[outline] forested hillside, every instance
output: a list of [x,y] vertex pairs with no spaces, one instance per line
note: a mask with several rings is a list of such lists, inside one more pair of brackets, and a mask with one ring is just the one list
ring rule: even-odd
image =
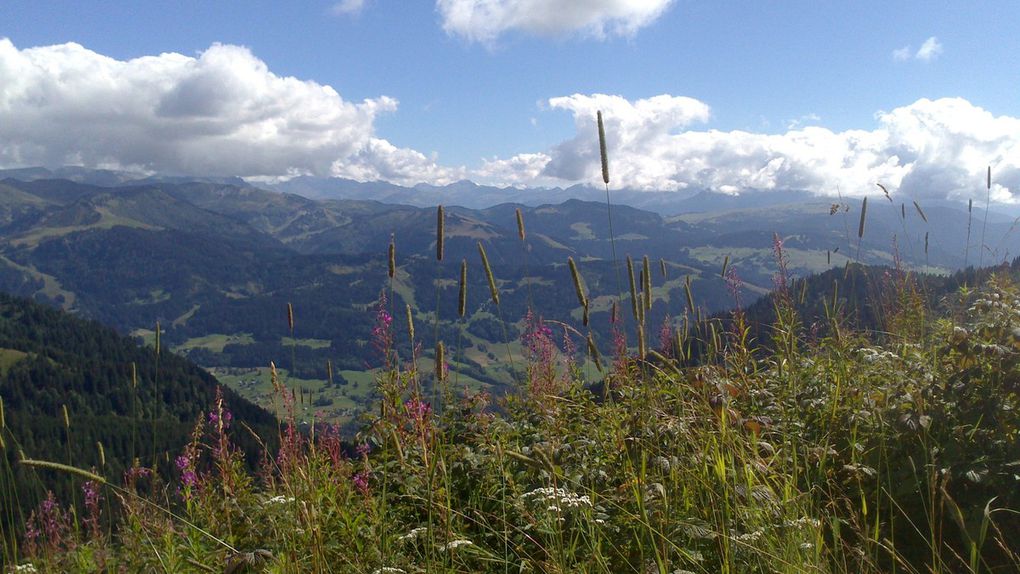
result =
[[[62,311],[21,298],[0,294],[0,397],[3,401],[5,456],[16,470],[17,497],[8,477],[2,477],[5,505],[20,500],[25,505],[41,495],[44,487],[31,471],[14,463],[22,456],[62,461],[85,468],[100,468],[110,476],[118,476],[135,461],[168,473],[173,459],[188,441],[195,424],[216,405],[218,382],[201,368],[166,350],[143,346],[96,322],[80,319]],[[238,421],[271,440],[276,435],[275,417],[225,388],[221,390],[224,404]],[[251,436],[239,435],[240,445],[254,457],[256,443]]]

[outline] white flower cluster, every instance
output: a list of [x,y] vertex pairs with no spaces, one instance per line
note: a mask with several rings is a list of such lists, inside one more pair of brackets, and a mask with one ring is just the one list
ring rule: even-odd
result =
[[292,497],[287,497],[280,495],[266,500],[265,505],[276,504],[280,504],[293,503],[295,499]]
[[529,492],[522,495],[521,498],[527,500],[534,500],[546,505],[548,510],[557,512],[565,508],[569,508],[592,507],[593,505],[590,499],[587,495],[578,495],[565,489],[553,487],[542,487]]
[[470,540],[462,539],[454,540],[443,546],[441,549],[445,551],[453,550],[462,546],[469,546],[474,544]]
[[406,574],[406,571],[400,568],[390,567],[382,567],[373,571],[372,574]]
[[808,526],[815,528],[821,527],[821,523],[818,519],[807,517],[803,517],[795,520],[788,520],[783,523],[783,527],[789,527],[802,528]]
[[879,349],[865,347],[859,350],[864,361],[870,363],[874,363],[897,360],[899,357],[894,353]]
[[26,574],[39,572],[34,565],[30,563],[25,564],[18,565],[13,568],[13,572],[18,573],[24,573]]
[[406,542],[413,541],[423,534],[427,531],[427,527],[418,527],[413,529],[405,535],[399,537],[398,541],[402,542]]
[[763,536],[764,532],[763,530],[756,530],[756,531],[747,533],[739,534],[733,537],[733,539],[739,542],[749,543],[754,542],[758,540]]

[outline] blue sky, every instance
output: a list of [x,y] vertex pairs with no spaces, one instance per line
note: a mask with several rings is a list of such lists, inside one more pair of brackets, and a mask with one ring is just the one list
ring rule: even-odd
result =
[[[8,111],[37,102],[27,95],[47,88],[49,111],[32,108],[34,125],[72,116],[84,122],[78,142],[53,142],[24,128],[0,128],[0,164],[75,163],[175,172],[217,170],[201,161],[213,149],[231,150],[215,165],[243,176],[273,177],[307,173],[412,183],[417,180],[438,183],[463,178],[512,185],[567,185],[591,178],[590,124],[592,106],[605,108],[621,186],[653,189],[713,188],[728,192],[793,186],[829,194],[837,184],[861,189],[878,179],[911,188],[909,193],[965,197],[970,178],[994,162],[1002,201],[1020,189],[1020,151],[1006,135],[1015,127],[1020,83],[1020,4],[1013,2],[700,2],[676,0],[480,0],[301,2],[13,2],[0,12],[0,38],[8,38],[7,59],[26,59],[41,76],[34,88],[5,88]],[[147,71],[116,69],[117,64],[171,52],[198,61],[217,43],[227,47],[218,68],[261,64],[267,76],[300,80],[335,89],[339,102],[307,101],[281,88],[263,93],[261,118],[287,101],[357,127],[343,130],[322,129],[320,146],[313,135],[276,132],[294,118],[277,121],[261,147],[251,144],[252,133],[266,134],[266,126],[248,118],[206,118],[212,129],[189,110],[193,137],[174,127],[175,147],[166,145],[167,124],[150,122],[142,112],[120,116],[116,105],[102,113],[104,126],[89,125],[76,94],[90,91],[79,84],[52,89],[54,69],[96,67],[90,58],[105,57],[114,78],[139,77],[94,96],[99,103],[129,97],[135,83],[148,85],[137,97],[162,102],[171,86],[155,87]],[[201,85],[217,94],[231,81],[248,92],[263,86],[256,69],[250,85],[222,75]],[[195,68],[160,71],[186,91]],[[125,133],[162,142],[136,141],[127,152],[95,141],[124,141]],[[85,136],[119,120],[118,133],[96,138]],[[69,41],[80,45],[87,54],[52,49]],[[49,53],[26,55],[32,48],[50,48]],[[553,98],[584,96],[553,105]],[[217,130],[218,148],[206,140]]]

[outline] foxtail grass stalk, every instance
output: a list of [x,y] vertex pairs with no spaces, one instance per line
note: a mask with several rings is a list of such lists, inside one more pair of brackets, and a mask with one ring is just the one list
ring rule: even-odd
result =
[[985,242],[987,223],[989,214],[991,182],[991,168],[989,164],[987,169],[986,186],[986,211],[982,227],[981,243],[979,250],[979,268],[981,268],[983,264],[983,257],[985,246]]
[[924,222],[926,224],[929,222],[925,213],[917,201],[913,199],[913,204],[917,212]]
[[608,185],[610,181],[607,147],[603,118],[601,110],[597,111],[597,119],[599,143],[602,174],[602,177],[604,184]]
[[437,261],[436,268],[435,295],[435,309],[433,326],[434,334],[434,344],[438,347],[440,340],[440,328],[439,324],[440,320],[441,298],[442,262],[444,254],[445,218],[445,211],[443,205],[437,205],[437,212],[436,239],[436,257]]
[[696,311],[691,285],[690,277],[688,274],[685,279],[684,287],[689,311],[692,317],[695,315]]
[[48,461],[22,458],[19,463],[28,467],[49,469],[79,476],[100,484],[107,484],[107,480],[103,477],[92,472],[69,465]]
[[478,248],[481,260],[490,290],[491,299],[495,305],[499,306],[500,303],[499,292],[486,252],[482,243],[478,242]]
[[498,287],[483,245],[480,241],[477,244],[481,260],[490,291],[491,300],[495,304],[502,331],[508,359],[514,378],[517,378],[516,371],[510,346],[509,336],[505,320],[503,316]]
[[462,259],[460,274],[460,278],[458,300],[458,314],[462,319],[466,313],[467,295],[467,263],[466,259]]
[[968,211],[967,234],[966,242],[965,247],[965,259],[964,270],[968,267],[972,222],[972,212],[973,200],[972,198],[968,200]]
[[441,340],[437,345],[435,351],[435,375],[437,382],[442,383],[446,381],[445,356],[445,345]]
[[524,221],[522,212],[520,208],[515,208],[515,215],[517,227],[518,237],[521,242],[522,247],[523,261],[522,269],[527,288],[527,308],[532,310],[534,301],[533,294],[532,281],[528,271],[528,256],[529,254]]
[[160,416],[161,406],[160,394],[159,367],[161,352],[161,329],[160,322],[156,320],[155,329],[155,361],[154,386],[153,397],[154,401],[151,424],[152,426],[152,448],[153,470],[157,470],[158,460],[156,449],[157,423]]
[[392,280],[395,278],[396,267],[395,256],[395,237],[391,234],[390,242],[388,248],[388,278]]
[[445,215],[444,206],[439,205],[437,209],[437,224],[436,247],[436,255],[437,261],[442,261],[444,256]]
[[650,266],[649,258],[646,254],[643,258],[643,283],[642,287],[644,294],[644,309],[647,311],[651,309],[652,303],[652,290]]
[[858,233],[857,260],[860,261],[860,255],[862,242],[865,229],[867,210],[867,205],[868,199],[866,196],[862,202],[861,213],[859,222]]
[[138,411],[138,390],[137,367],[135,362],[131,362],[131,382],[132,404],[132,430],[131,457],[132,460],[139,456],[137,450],[139,421],[140,417]]
[[596,368],[601,373],[605,372],[601,359],[601,355],[594,340],[592,333],[589,332],[587,336],[587,344],[588,354],[595,364]]
[[632,311],[635,321],[638,321],[640,317],[636,283],[633,262],[632,258],[628,254],[627,259],[627,268],[628,272]]
[[609,232],[610,236],[611,250],[616,277],[617,299],[621,300],[622,296],[619,264],[615,244],[615,235],[613,230],[611,205],[609,185],[610,180],[607,143],[602,113],[600,109],[597,113],[598,134],[600,153],[602,176],[606,192],[607,214]]
[[568,265],[570,270],[573,283],[575,289],[575,293],[579,303],[583,307],[587,307],[588,303],[582,279],[577,266],[572,257],[568,257]]

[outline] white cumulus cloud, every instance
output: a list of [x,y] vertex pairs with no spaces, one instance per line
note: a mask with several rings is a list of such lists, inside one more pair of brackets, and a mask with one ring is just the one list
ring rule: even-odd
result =
[[915,55],[916,58],[920,60],[927,61],[932,60],[942,53],[943,47],[936,37],[932,36],[927,39],[920,47]]
[[820,126],[794,127],[780,134],[690,129],[709,120],[709,106],[695,99],[665,95],[631,101],[616,96],[579,94],[548,100],[551,108],[572,112],[577,135],[545,151],[486,161],[479,174],[494,183],[598,183],[601,178],[595,112],[602,109],[606,126],[611,177],[613,186],[650,190],[707,189],[729,193],[777,189],[807,190],[822,195],[835,195],[837,188],[845,195],[873,194],[876,182],[914,197],[964,198],[983,194],[984,170],[991,163],[994,176],[993,197],[1008,202],[1020,191],[1020,118],[997,116],[960,98],[924,99],[876,115],[877,128],[836,132]]
[[345,101],[331,86],[274,74],[245,47],[215,44],[195,57],[169,53],[123,61],[104,56],[73,43],[19,50],[10,40],[0,38],[0,167],[77,165],[170,173],[254,176],[355,173],[382,174],[394,182],[414,183],[427,179],[444,181],[444,171],[434,160],[414,151],[398,148],[374,136],[375,117],[397,110],[397,100],[384,96],[357,102]]
[[335,15],[355,15],[360,13],[363,9],[365,4],[365,0],[342,0],[333,4],[330,11]]
[[935,36],[931,36],[923,42],[919,49],[915,52],[909,45],[896,49],[892,52],[893,59],[897,61],[908,61],[914,59],[927,62],[937,58],[943,51],[943,46]]
[[578,33],[601,37],[611,35],[630,36],[659,18],[671,4],[673,0],[437,0],[436,5],[441,17],[444,30],[450,34],[461,36],[471,41],[490,43],[509,30],[545,36],[554,36]]

